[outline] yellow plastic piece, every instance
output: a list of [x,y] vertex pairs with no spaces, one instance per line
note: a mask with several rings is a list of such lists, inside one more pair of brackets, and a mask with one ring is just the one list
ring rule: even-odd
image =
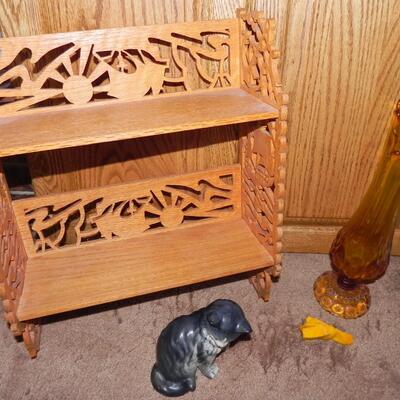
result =
[[313,339],[332,340],[338,343],[345,345],[349,345],[353,343],[353,336],[346,332],[342,331],[327,323],[311,316],[307,316],[307,317],[303,325],[299,326],[301,331],[304,339]]

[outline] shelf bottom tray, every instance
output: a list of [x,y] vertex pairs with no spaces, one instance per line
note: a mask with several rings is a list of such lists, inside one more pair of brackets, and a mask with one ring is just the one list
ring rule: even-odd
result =
[[258,269],[273,265],[273,258],[258,241],[242,219],[231,219],[221,221],[196,224],[171,231],[139,236],[135,238],[51,252],[31,258],[27,263],[24,287],[17,314],[18,318],[22,321],[136,296]]

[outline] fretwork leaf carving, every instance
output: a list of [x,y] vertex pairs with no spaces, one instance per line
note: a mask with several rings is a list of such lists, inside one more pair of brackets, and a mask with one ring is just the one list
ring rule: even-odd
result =
[[169,181],[167,177],[162,184],[149,183],[147,188],[136,189],[134,184],[126,184],[122,194],[115,195],[112,190],[107,189],[83,192],[82,196],[71,199],[71,194],[67,194],[68,200],[63,199],[63,194],[54,197],[54,202],[50,204],[44,201],[39,206],[40,198],[33,199],[35,206],[30,198],[26,200],[30,206],[24,207],[24,219],[32,235],[35,252],[43,252],[73,245],[78,246],[98,240],[124,239],[151,231],[169,228],[175,228],[203,220],[230,217],[240,212],[236,202],[240,195],[240,173],[233,169],[231,173],[213,173],[208,176],[201,173],[194,173],[180,182],[179,178]]
[[133,100],[179,91],[186,92],[198,89],[211,89],[217,87],[227,87],[232,85],[230,52],[232,44],[231,25],[221,21],[214,24],[213,29],[206,29],[197,24],[174,30],[170,27],[157,29],[157,36],[146,29],[143,34],[133,28],[125,28],[118,31],[111,30],[69,33],[64,36],[58,34],[24,38],[5,38],[0,40],[0,114],[8,114],[40,107],[67,105],[78,105],[114,99]]

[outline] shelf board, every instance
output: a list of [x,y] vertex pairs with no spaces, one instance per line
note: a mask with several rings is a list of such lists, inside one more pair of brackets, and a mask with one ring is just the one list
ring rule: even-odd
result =
[[2,144],[0,151],[0,157],[5,156],[99,143],[209,127],[260,120],[266,120],[278,117],[278,110],[239,88],[230,88],[194,92],[189,94],[181,94],[164,96],[150,97],[140,101],[122,102],[109,102],[82,108],[67,109],[18,115],[0,118],[0,137]]
[[235,219],[189,226],[166,232],[140,236],[130,239],[77,248],[49,252],[28,260],[24,287],[17,314],[20,320],[26,320],[145,294],[266,267],[273,265],[273,258],[254,236],[244,221],[240,219]]

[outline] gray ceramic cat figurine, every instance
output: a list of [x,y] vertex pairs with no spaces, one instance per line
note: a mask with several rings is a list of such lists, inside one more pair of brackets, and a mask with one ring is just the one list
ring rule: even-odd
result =
[[246,319],[242,310],[238,304],[230,300],[218,299],[208,306],[188,315],[181,316],[170,322],[161,333],[157,343],[156,356],[156,362],[152,369],[151,380],[154,388],[161,394],[172,397],[183,395],[190,391],[194,391],[196,387],[196,374],[197,368],[208,378],[214,378],[218,372],[218,367],[213,364],[217,355],[231,342],[235,340],[242,334],[252,332],[252,328]]

